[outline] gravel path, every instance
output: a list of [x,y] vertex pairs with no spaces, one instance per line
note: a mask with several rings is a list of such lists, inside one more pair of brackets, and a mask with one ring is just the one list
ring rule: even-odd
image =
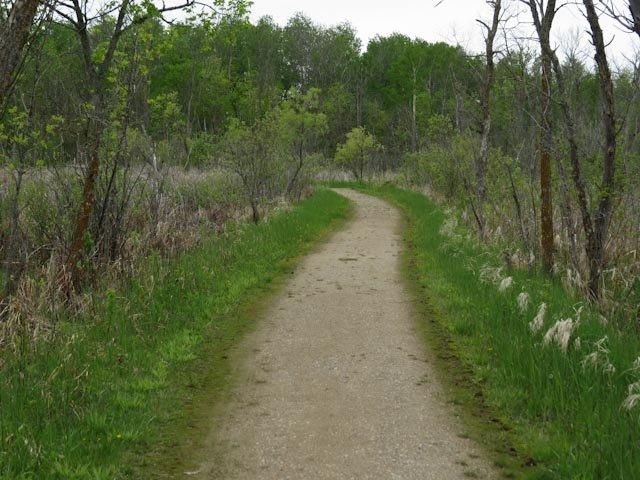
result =
[[238,369],[239,381],[229,404],[214,421],[215,428],[198,458],[204,459],[198,469],[188,473],[189,478],[261,480],[372,479],[435,479],[494,478],[496,474],[475,445],[460,434],[464,431],[453,414],[437,381],[434,368],[426,358],[425,351],[411,313],[410,300],[403,286],[400,273],[401,238],[398,233],[400,216],[396,210],[381,200],[349,190],[339,191],[356,203],[355,218],[341,231],[304,260],[259,324],[258,330],[245,342],[242,365]]

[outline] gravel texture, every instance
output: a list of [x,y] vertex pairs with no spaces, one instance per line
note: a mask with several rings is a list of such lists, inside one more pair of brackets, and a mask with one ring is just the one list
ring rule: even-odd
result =
[[412,315],[410,297],[404,289],[400,271],[401,238],[399,234],[401,217],[398,211],[381,200],[350,190],[337,190],[355,203],[354,220],[303,261],[278,297],[264,315],[256,332],[246,340],[237,373],[238,383],[227,406],[214,418],[211,434],[198,458],[203,459],[198,469],[185,473],[189,478],[218,479],[310,480],[319,479],[436,479],[493,478],[498,477],[476,445],[461,434],[465,432],[443,394]]

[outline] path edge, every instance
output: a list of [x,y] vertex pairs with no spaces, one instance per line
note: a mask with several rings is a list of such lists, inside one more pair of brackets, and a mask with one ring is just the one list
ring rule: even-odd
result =
[[[203,375],[202,384],[197,387],[188,403],[182,406],[184,411],[176,422],[162,429],[166,436],[160,443],[147,446],[154,449],[154,456],[148,456],[138,451],[130,453],[135,456],[145,455],[134,463],[126,478],[139,479],[166,479],[187,478],[195,473],[193,469],[198,467],[200,459],[198,455],[203,449],[207,439],[217,431],[219,427],[215,422],[226,407],[238,380],[237,375],[230,374],[222,389],[217,389],[207,385],[207,379],[214,374],[211,370]],[[236,372],[245,357],[250,354],[245,347],[248,338],[256,331],[265,314],[284,292],[287,281],[298,269],[306,257],[322,247],[355,218],[355,204],[344,196],[339,195],[348,202],[348,208],[343,217],[335,218],[319,236],[305,245],[297,255],[283,262],[268,283],[254,287],[249,291],[245,292],[243,301],[223,316],[242,319],[246,326],[225,354],[230,372]],[[212,357],[211,349],[207,349],[206,337],[202,347],[202,351],[195,363],[199,366],[205,364],[208,358]],[[320,186],[320,188],[339,194],[329,187]]]

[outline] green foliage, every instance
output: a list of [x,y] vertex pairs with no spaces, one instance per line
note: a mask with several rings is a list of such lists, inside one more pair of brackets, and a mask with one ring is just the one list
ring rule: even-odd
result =
[[440,114],[435,114],[428,118],[427,121],[426,135],[429,142],[441,145],[447,144],[455,133],[453,124],[451,120],[448,116]]
[[270,116],[260,120],[252,129],[237,120],[230,122],[228,129],[221,141],[222,162],[226,168],[238,176],[242,185],[246,201],[251,208],[254,222],[258,222],[260,218],[259,204],[265,199],[273,198],[283,191],[283,163],[279,156],[281,145],[279,141],[279,126],[274,116]]
[[189,157],[189,166],[202,167],[207,166],[212,164],[217,151],[216,144],[216,139],[212,135],[205,132],[201,132],[190,138],[189,143],[190,154]]
[[296,90],[289,90],[286,101],[281,104],[276,114],[280,123],[281,133],[285,142],[293,146],[294,151],[306,153],[311,149],[327,131],[327,117],[319,109],[321,91],[315,87],[303,94]]
[[375,154],[381,150],[381,146],[372,134],[366,132],[364,128],[359,127],[354,129],[347,134],[347,138],[345,143],[338,146],[335,159],[337,165],[347,169],[354,175],[357,180],[363,180],[365,174],[370,168]]
[[184,119],[178,100],[178,95],[175,91],[165,94],[161,94],[148,100],[150,115],[150,133],[153,138],[161,139],[168,141],[171,136],[183,134],[185,126]]
[[39,167],[44,165],[47,158],[53,155],[52,151],[55,146],[58,131],[64,123],[64,119],[57,115],[53,116],[45,123],[37,128],[32,125],[27,112],[11,106],[7,111],[4,117],[0,122],[0,167],[7,167],[11,169],[24,169],[30,167]]
[[378,37],[370,42],[366,51],[363,55],[363,61],[367,75],[367,105],[365,112],[368,128],[379,138],[387,148],[403,153],[410,148],[411,113],[414,94],[417,106],[417,124],[419,141],[426,135],[427,123],[429,118],[436,114],[453,117],[456,109],[456,92],[474,91],[476,88],[473,71],[475,61],[469,58],[462,49],[442,43],[431,44],[418,39],[413,40],[403,35],[395,34],[388,37]]
[[163,429],[179,421],[181,413],[204,383],[215,392],[214,399],[220,399],[229,386],[231,367],[224,352],[238,343],[255,322],[255,316],[237,316],[239,305],[253,302],[263,285],[286,271],[286,265],[305,250],[347,214],[348,202],[334,193],[324,190],[299,205],[290,213],[278,215],[257,226],[239,225],[223,237],[212,236],[203,246],[172,260],[151,257],[142,271],[121,288],[105,292],[85,316],[61,318],[52,339],[22,352],[22,357],[4,357],[0,378],[0,479],[94,479],[144,478],[132,471],[149,452],[149,444],[162,443],[166,437]]
[[475,160],[479,147],[479,139],[471,135],[456,135],[447,138],[444,133],[450,130],[450,124],[445,117],[432,117],[432,123],[430,127],[430,138],[434,140],[430,145],[417,153],[406,154],[401,172],[404,180],[407,184],[421,186],[428,185],[437,193],[445,197],[449,202],[464,202],[466,198],[466,185],[470,184]]
[[282,145],[282,153],[286,161],[286,173],[287,179],[286,194],[299,196],[308,172],[308,160],[317,150],[321,139],[328,132],[327,118],[325,114],[319,111],[320,97],[320,89],[312,88],[305,95],[296,90],[290,90],[287,98],[273,114],[278,125],[280,138]]

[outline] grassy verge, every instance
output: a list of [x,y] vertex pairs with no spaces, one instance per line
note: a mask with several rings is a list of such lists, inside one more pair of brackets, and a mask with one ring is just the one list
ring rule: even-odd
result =
[[252,327],[255,318],[245,306],[255,302],[266,285],[290,270],[292,261],[348,215],[349,206],[346,200],[330,191],[321,190],[288,213],[278,215],[259,225],[240,224],[222,237],[212,238],[202,246],[173,260],[150,259],[145,269],[123,289],[108,292],[96,303],[90,316],[59,322],[53,340],[15,358],[8,358],[0,375],[0,479],[110,479],[136,476],[137,452],[156,451],[155,445],[164,441],[163,433],[182,422],[189,406],[204,388],[215,398],[229,387],[231,366],[226,354]]
[[[447,216],[423,195],[389,186],[358,185],[361,190],[384,197],[399,206],[405,213],[409,225],[405,234],[409,260],[407,268],[424,303],[423,316],[426,333],[438,332],[439,351],[445,369],[456,369],[444,373],[456,383],[459,396],[483,412],[477,423],[491,424],[476,434],[497,440],[502,453],[514,447],[511,463],[505,470],[506,475],[521,478],[554,479],[640,479],[640,405],[629,410],[622,405],[632,392],[639,393],[632,385],[640,379],[639,363],[640,341],[636,331],[611,319],[606,322],[580,298],[568,295],[560,284],[539,272],[495,270],[502,263],[499,251],[480,246],[459,228],[445,227]],[[545,335],[561,319],[571,319],[573,324],[565,351],[558,336],[545,343]],[[530,326],[542,303],[548,306],[541,328],[534,332]]]

